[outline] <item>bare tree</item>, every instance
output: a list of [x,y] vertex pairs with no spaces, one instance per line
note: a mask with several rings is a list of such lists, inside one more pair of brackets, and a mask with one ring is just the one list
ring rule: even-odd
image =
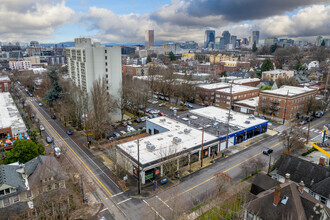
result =
[[214,175],[215,177],[215,181],[217,186],[218,194],[220,195],[223,191],[225,189],[230,186],[232,182],[232,178],[226,173],[220,172],[222,173],[218,173]]
[[289,129],[283,131],[283,133],[282,140],[284,141],[284,145],[286,149],[286,153],[290,154],[291,152],[296,150],[303,149],[305,146],[304,142],[302,140],[304,139],[305,135],[302,130],[298,127],[294,125],[293,125],[289,127]]

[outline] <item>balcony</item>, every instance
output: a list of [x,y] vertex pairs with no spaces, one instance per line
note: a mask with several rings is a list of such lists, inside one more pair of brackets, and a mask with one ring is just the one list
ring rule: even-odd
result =
[[277,100],[271,100],[270,99],[271,103],[275,104],[279,104],[280,102]]

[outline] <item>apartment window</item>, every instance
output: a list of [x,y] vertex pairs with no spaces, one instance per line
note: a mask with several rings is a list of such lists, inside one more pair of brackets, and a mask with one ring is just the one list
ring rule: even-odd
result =
[[106,72],[108,72],[108,68],[106,68]]
[[106,74],[106,78],[108,78],[108,74]]
[[105,56],[105,59],[107,59],[107,56]]
[[266,97],[262,97],[262,101],[263,99],[264,101],[268,99]]
[[270,98],[270,101],[273,101],[273,98]]
[[327,202],[327,198],[326,198],[322,196],[320,196],[320,199],[319,199],[321,203],[326,204]]
[[276,116],[279,116],[279,112],[278,113],[277,111]]
[[292,118],[292,114],[290,114],[290,118]]
[[292,100],[292,104],[294,104],[294,100]]
[[107,53],[107,50],[105,50],[105,53]]
[[107,62],[105,64],[107,67]]
[[10,201],[9,198],[7,198],[3,199],[4,208],[5,207],[10,205]]
[[19,196],[17,195],[13,197],[13,202],[15,203],[19,201]]
[[6,189],[5,190],[5,194],[9,194],[10,192],[10,188]]
[[227,100],[230,100],[230,96],[227,96]]
[[281,99],[278,99],[278,102],[281,103]]

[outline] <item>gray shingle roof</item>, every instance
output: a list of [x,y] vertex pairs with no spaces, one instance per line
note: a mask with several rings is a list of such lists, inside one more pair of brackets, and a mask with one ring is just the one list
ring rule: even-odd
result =
[[39,155],[39,156],[34,158],[27,162],[25,164],[24,170],[26,175],[29,176],[33,173],[38,166],[40,164],[48,157],[46,156]]
[[330,198],[330,177],[327,178],[311,186],[311,190],[314,192],[327,198]]
[[295,182],[299,183],[300,181],[304,182],[306,187],[311,188],[311,186],[329,177],[330,177],[330,170],[326,168],[316,164],[314,164],[308,161],[289,155],[284,155],[277,161],[276,166],[277,174],[282,175],[280,176],[285,176],[286,172],[290,174],[290,179]]
[[[18,165],[0,165],[0,186],[4,185],[8,185],[13,187],[17,189],[17,193],[25,189],[25,183],[23,178],[21,174],[15,171],[20,168]],[[0,199],[7,197],[5,196],[0,196]]]

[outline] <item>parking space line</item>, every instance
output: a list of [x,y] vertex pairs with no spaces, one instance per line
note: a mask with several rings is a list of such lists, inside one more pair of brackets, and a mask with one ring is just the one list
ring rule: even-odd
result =
[[116,204],[118,205],[128,201],[132,199],[133,198],[130,198],[126,199]]

